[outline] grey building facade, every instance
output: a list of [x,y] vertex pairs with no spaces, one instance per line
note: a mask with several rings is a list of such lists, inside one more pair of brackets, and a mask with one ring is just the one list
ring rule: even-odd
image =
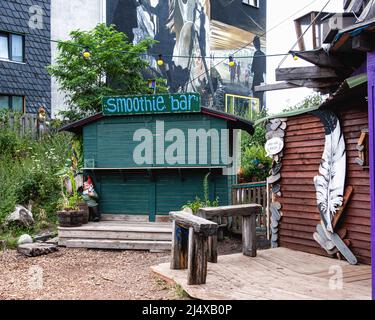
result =
[[51,79],[45,67],[51,63],[51,55],[50,0],[0,0],[0,109],[11,109],[9,110],[31,113],[36,113],[39,108],[43,106],[50,115],[51,112]]

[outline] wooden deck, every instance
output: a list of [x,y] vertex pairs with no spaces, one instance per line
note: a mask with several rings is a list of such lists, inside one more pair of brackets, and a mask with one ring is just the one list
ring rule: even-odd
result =
[[99,223],[91,223],[75,228],[58,228],[59,245],[71,248],[106,249],[113,250],[139,250],[162,251],[169,251],[171,247],[172,231],[172,223],[162,222],[151,223],[140,220],[134,220],[128,221],[119,219],[115,221],[105,220]]
[[[169,264],[162,264],[151,268],[154,272],[167,281],[179,284],[191,297],[203,300],[371,300],[371,267],[363,265],[351,266],[346,262],[283,248],[279,248],[258,252],[258,258],[251,258],[238,254],[226,256],[220,256],[218,264],[208,264],[207,284],[200,286],[187,286],[187,270],[170,270]],[[330,283],[335,281],[330,280],[340,267],[343,273],[343,289],[330,289]]]

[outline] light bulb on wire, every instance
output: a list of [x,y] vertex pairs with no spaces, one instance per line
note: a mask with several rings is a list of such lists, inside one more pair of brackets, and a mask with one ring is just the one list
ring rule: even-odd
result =
[[86,47],[82,54],[83,58],[87,60],[91,58],[91,53]]
[[164,61],[162,55],[160,54],[157,61],[158,66],[163,66],[164,65]]
[[232,55],[231,57],[230,55],[229,60],[229,66],[232,68],[236,66],[236,64]]

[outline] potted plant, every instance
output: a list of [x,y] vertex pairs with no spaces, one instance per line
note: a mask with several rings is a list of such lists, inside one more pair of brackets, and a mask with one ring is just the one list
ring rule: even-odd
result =
[[84,222],[88,221],[88,216],[85,220],[85,211],[80,206],[82,203],[82,199],[78,192],[75,178],[75,174],[73,169],[71,160],[67,160],[65,167],[56,174],[61,177],[62,191],[62,197],[60,205],[61,210],[57,212],[59,224],[62,227],[76,227],[81,226]]

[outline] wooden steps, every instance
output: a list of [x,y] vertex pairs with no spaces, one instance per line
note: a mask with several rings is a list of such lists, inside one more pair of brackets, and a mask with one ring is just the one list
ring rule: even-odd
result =
[[120,250],[133,250],[156,251],[169,251],[171,248],[171,241],[146,241],[124,240],[114,240],[92,239],[76,239],[72,240],[68,240],[64,241],[66,248],[78,248],[97,249]]
[[166,251],[171,249],[172,231],[172,227],[171,223],[161,223],[114,221],[105,221],[98,223],[92,223],[76,228],[58,228],[59,241],[59,245],[69,248],[107,249],[112,250],[139,250],[162,251]]

